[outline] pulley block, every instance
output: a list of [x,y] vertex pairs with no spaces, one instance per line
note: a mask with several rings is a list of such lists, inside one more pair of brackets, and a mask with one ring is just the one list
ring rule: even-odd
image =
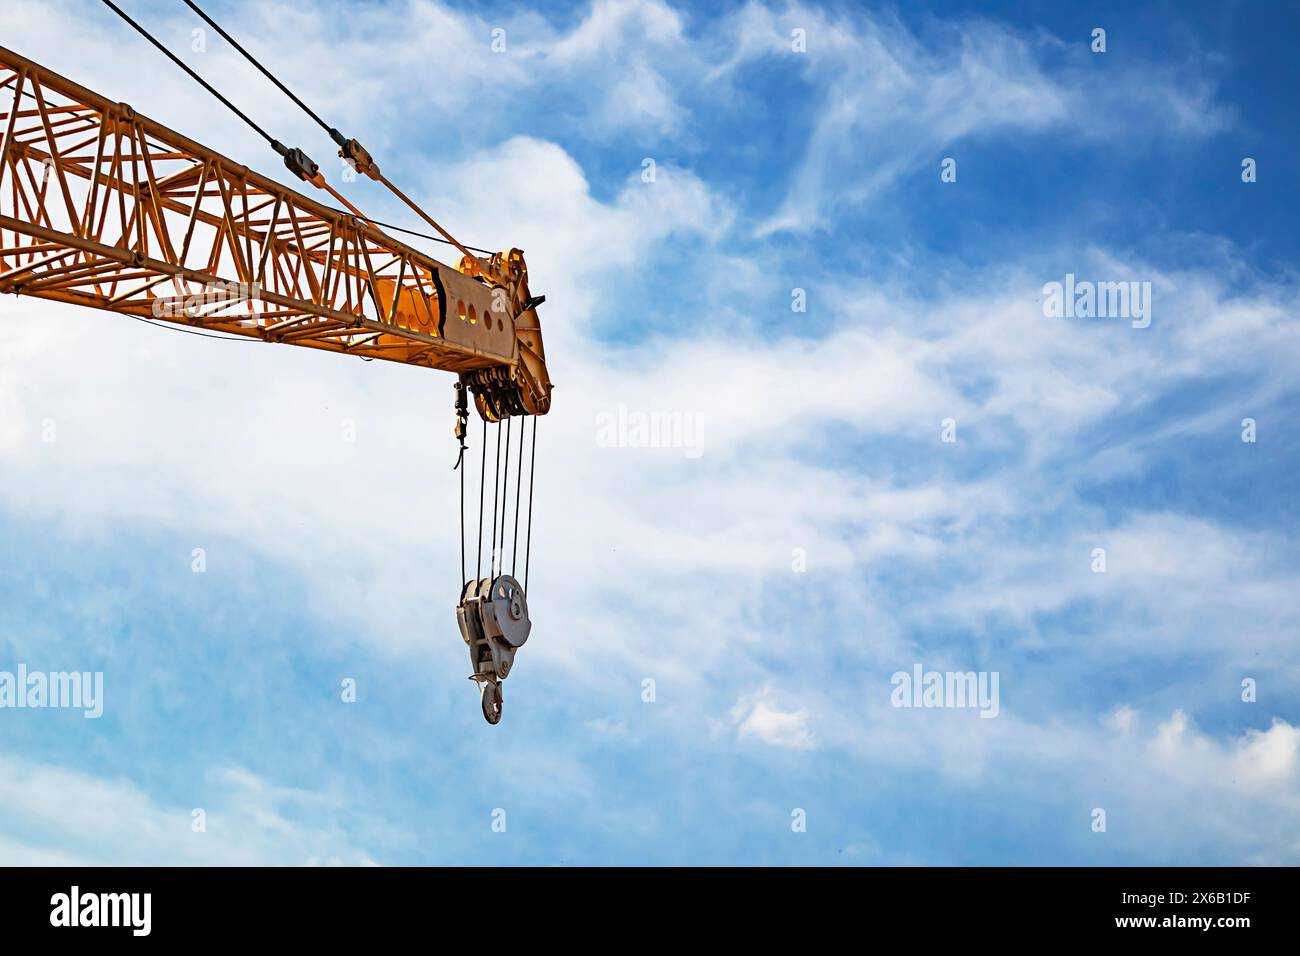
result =
[[526,596],[523,588],[513,576],[503,574],[494,578],[485,578],[465,582],[457,609],[457,621],[471,658],[472,672],[469,679],[479,683],[484,716],[491,725],[501,720],[502,700],[502,683],[511,671],[516,651],[527,641],[531,628]]

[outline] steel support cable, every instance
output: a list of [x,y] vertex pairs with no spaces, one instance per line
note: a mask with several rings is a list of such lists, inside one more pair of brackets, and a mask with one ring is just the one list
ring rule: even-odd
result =
[[514,577],[517,567],[517,544],[519,524],[520,502],[520,496],[522,483],[524,442],[527,420],[526,418],[521,421],[519,461],[516,488],[516,502],[512,551],[512,561],[511,576]]
[[446,242],[456,247],[467,258],[478,262],[478,257],[472,254],[467,247],[458,241],[445,229],[380,173],[376,170],[375,175],[391,192],[401,200],[422,219],[444,237]]
[[510,439],[512,418],[507,418],[505,443],[506,447],[505,467],[501,478],[502,486],[502,501],[499,569],[504,574],[504,553],[505,531],[508,513],[508,482],[510,462]]
[[[291,170],[298,172],[289,162],[290,154],[298,152],[312,167],[316,166],[299,151],[294,151],[283,145],[236,106],[115,3],[111,0],[101,1],[163,54],[270,144],[273,150],[286,159],[286,164]],[[350,210],[352,214],[378,226],[328,184],[316,168],[314,178],[310,178],[299,172],[301,178],[322,188]],[[231,341],[242,341],[238,338],[228,339],[224,337],[198,331],[176,329],[200,337]],[[158,324],[142,318],[148,324]],[[169,326],[158,325],[163,328],[173,328]]]
[[338,131],[331,128],[300,99],[282,83],[238,42],[210,17],[192,0],[185,0],[187,5],[272,82],[278,88],[306,113],[332,137],[339,136]]
[[500,451],[501,439],[500,422],[498,422],[496,431],[497,437],[496,462],[494,469],[494,506],[492,516],[492,533],[490,571],[491,578],[496,579],[496,557],[497,501],[499,488],[500,468]]
[[144,317],[127,313],[128,317],[148,325],[165,330],[183,333],[220,341],[250,344],[267,344],[266,340],[240,336],[228,336],[194,330],[177,325],[170,325]]
[[[426,233],[389,223],[361,214],[345,200],[341,200],[354,213],[378,228],[398,232],[415,237],[447,245],[456,245],[455,243],[443,238]],[[171,148],[154,143],[147,143],[148,147],[158,153],[169,152]],[[489,256],[493,254],[491,250],[466,245],[465,248],[477,253]],[[23,89],[22,96],[37,102],[38,97],[29,91]],[[0,89],[10,88],[11,80],[0,86]],[[208,86],[197,75],[196,78],[206,87]],[[332,211],[341,213],[344,211],[336,209]],[[197,164],[199,160],[190,160]],[[333,194],[333,188],[328,190]]]
[[[185,0],[186,4],[225,39],[257,69],[298,106],[330,136],[331,140],[347,152],[355,142],[350,140],[337,130],[325,122],[255,57],[232,37],[192,0]],[[443,237],[440,241],[453,245],[468,258],[478,260],[468,247],[461,243],[388,180],[373,163],[362,147],[362,152],[375,179],[387,187],[390,191]],[[490,255],[485,250],[474,250]]]
[[533,427],[532,448],[530,456],[530,492],[528,510],[524,591],[528,594],[528,585],[531,550],[531,524],[533,512],[533,493],[535,474],[536,433],[538,420],[538,416],[533,416]]
[[[470,258],[476,258],[465,248],[389,183],[385,182],[391,190],[447,238],[443,239],[374,220],[365,214],[330,185],[314,162],[301,151],[287,148],[236,106],[115,3],[111,0],[101,0],[104,4],[265,140],[277,154],[284,158],[286,167],[304,180],[324,190],[353,215],[377,228],[394,230],[435,241],[454,245]],[[194,4],[190,3],[191,7],[210,24],[316,120],[321,121],[254,59],[232,38]],[[225,340],[241,341],[197,331],[176,329],[192,335]],[[490,256],[486,250],[474,250]],[[364,362],[373,360],[362,356]],[[161,329],[173,327],[160,325]]]
[[[319,166],[301,151],[287,147],[272,136],[229,100],[111,0],[101,0],[105,4],[169,59],[242,120],[268,143],[275,152],[285,160],[285,165],[300,178],[324,190],[352,214],[378,228],[380,224],[370,218],[333,188],[319,171]],[[214,27],[228,39],[228,35],[213,23]],[[247,57],[247,52],[235,44]],[[261,68],[254,59],[254,64]]]
[[269,134],[220,93],[150,33],[111,0],[101,0],[107,6],[161,52],[246,123],[252,129],[274,146],[281,145]]
[[[369,219],[371,223],[377,227],[407,234],[416,237],[448,245],[456,245],[456,243],[446,239],[413,230],[403,227],[390,224],[374,219]],[[467,245],[464,248],[489,256],[494,254],[489,250]]]
[[[104,4],[267,142],[299,177],[325,190],[355,215],[377,227],[393,229],[417,236],[454,245],[469,259],[477,260],[468,247],[457,240],[371,165],[372,175],[441,235],[441,239],[370,219],[329,185],[319,171],[319,167],[300,150],[290,150],[268,133],[111,0],[101,0]],[[212,27],[328,133],[335,142],[346,149],[350,143],[339,132],[326,124],[253,56],[191,0],[186,0],[187,5]],[[493,539],[491,568],[495,577],[497,528],[496,515],[499,494],[502,508],[501,541],[503,550],[508,504],[509,434],[510,423],[507,418],[507,454],[504,484],[498,484],[500,469],[500,422],[497,429],[497,454],[494,477]],[[525,575],[527,581],[531,550],[531,527],[535,465],[536,421],[534,416],[533,442],[530,466],[530,490]],[[481,567],[482,521],[484,508],[486,449],[486,420],[484,426],[484,445],[480,487],[479,545],[476,560],[476,575]],[[512,572],[517,561],[517,539],[520,484],[522,480],[522,463],[523,425],[521,424],[521,457],[518,464],[515,535],[512,558]],[[461,474],[462,578],[464,573],[463,473]],[[487,250],[473,249],[486,255],[491,255]]]
[[480,475],[480,509],[478,527],[478,543],[476,557],[476,569],[475,582],[481,578],[481,565],[483,534],[484,503],[486,471],[486,451],[487,443],[486,438],[487,422],[484,418],[482,433],[482,457]]
[[460,512],[460,552],[461,566],[460,585],[462,590],[466,581],[465,572],[466,568],[465,555],[465,522],[464,518],[465,504],[465,467],[458,467],[460,474],[460,492],[459,496]]
[[274,151],[284,159],[286,167],[304,180],[325,189],[359,215],[354,208],[328,186],[318,167],[303,151],[287,147],[274,138],[185,63],[148,31],[126,13],[111,0],[101,0],[106,5],[169,59],[242,120],[259,135],[265,139]]

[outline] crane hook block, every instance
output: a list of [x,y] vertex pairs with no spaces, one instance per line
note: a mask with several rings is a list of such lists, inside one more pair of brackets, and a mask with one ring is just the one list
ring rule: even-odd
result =
[[504,574],[465,582],[456,614],[462,637],[469,649],[473,671],[468,678],[478,683],[482,697],[483,713],[488,722],[494,725],[500,721],[502,705],[502,683],[511,672],[516,652],[527,640],[531,631],[531,623],[524,589],[514,577]]

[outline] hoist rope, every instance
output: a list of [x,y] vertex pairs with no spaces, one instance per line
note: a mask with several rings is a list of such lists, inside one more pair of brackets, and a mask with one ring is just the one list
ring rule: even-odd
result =
[[483,534],[484,500],[485,478],[486,452],[487,443],[486,439],[487,423],[484,419],[482,433],[482,457],[480,475],[480,507],[478,527],[478,541],[476,559],[476,569],[475,582],[481,578],[481,565]]
[[460,473],[460,543],[461,577],[460,583],[462,590],[466,581],[465,542],[465,520],[464,516],[465,492],[465,474],[466,468],[462,467],[464,454],[464,448],[462,443],[461,456],[461,462],[458,462],[457,469]]
[[505,533],[508,511],[508,482],[510,459],[510,438],[512,419],[507,417],[505,442],[506,448],[505,467],[501,477],[502,506],[501,517],[500,552],[499,570],[504,574],[504,553]]
[[497,503],[500,468],[500,446],[501,442],[500,423],[498,421],[496,431],[497,440],[496,463],[494,467],[494,504],[492,516],[492,536],[490,558],[490,575],[494,580],[496,576],[496,529]]
[[531,549],[531,524],[533,509],[533,494],[535,471],[537,416],[533,416],[533,428],[532,449],[530,457],[530,491],[527,528],[524,592],[528,593],[528,584]]
[[517,567],[517,543],[519,526],[520,496],[522,483],[524,442],[526,427],[526,419],[521,424],[520,439],[519,463],[516,486],[516,500],[514,529],[512,545],[512,559],[511,576],[514,577]]
[[[501,458],[502,436],[501,422],[496,423],[497,446],[494,464],[489,573],[492,581],[505,572],[505,531],[509,518],[508,486],[511,451],[510,442],[512,419],[507,417],[504,442],[506,452],[504,466]],[[518,538],[522,506],[522,489],[527,418],[533,418],[532,439],[528,454],[529,490],[525,528],[525,575],[524,588],[526,592],[531,556],[531,529],[533,509],[536,449],[536,416],[527,416],[521,421],[519,447],[516,463],[516,496],[511,548],[511,577],[516,576],[518,556]],[[488,421],[484,419],[481,433],[482,445],[480,468],[480,500],[474,581],[481,580],[481,572],[487,478],[486,467]],[[461,541],[461,567],[462,587],[466,581],[464,501],[465,493],[464,469],[462,467],[460,489]]]
[[[352,213],[373,226],[455,246],[481,271],[482,265],[471,252],[492,255],[488,250],[463,245],[381,174],[363,147],[328,125],[297,96],[192,0],[185,3],[313,120],[341,147],[340,155],[354,161],[354,168],[363,168],[441,235],[441,238],[368,218],[326,182],[317,165],[300,150],[290,149],[278,141],[111,0],[101,0],[104,4],[270,145],[274,151],[285,159],[285,165],[302,179],[325,190]],[[505,530],[509,515],[508,497],[511,421],[506,417],[506,456],[504,474],[501,469],[501,422],[497,422],[497,448],[494,469],[494,495],[490,568],[493,581],[497,573],[497,510],[500,503],[500,569],[504,573]],[[525,572],[524,590],[528,587],[531,556],[531,535],[535,479],[537,415],[534,419],[529,463],[530,485],[526,531]],[[485,509],[487,419],[483,421],[480,478],[480,506],[475,581],[480,580]],[[511,572],[513,577],[516,568],[526,419],[521,422],[520,449],[518,456]],[[465,469],[460,470],[460,531],[462,588],[466,571],[465,516]],[[18,111],[18,95],[36,96],[15,86],[14,112]],[[176,329],[206,338],[226,338],[201,331]],[[141,317],[132,316],[142,321],[170,328]]]

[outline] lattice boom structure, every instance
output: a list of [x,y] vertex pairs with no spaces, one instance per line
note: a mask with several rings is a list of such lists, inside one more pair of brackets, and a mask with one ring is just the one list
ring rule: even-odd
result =
[[394,239],[361,218],[325,206],[0,47],[0,247],[0,293],[24,294],[208,330],[461,373],[476,393],[480,412],[492,421],[513,414],[545,414],[551,394],[535,301],[528,292],[526,266],[519,249],[449,267]]

